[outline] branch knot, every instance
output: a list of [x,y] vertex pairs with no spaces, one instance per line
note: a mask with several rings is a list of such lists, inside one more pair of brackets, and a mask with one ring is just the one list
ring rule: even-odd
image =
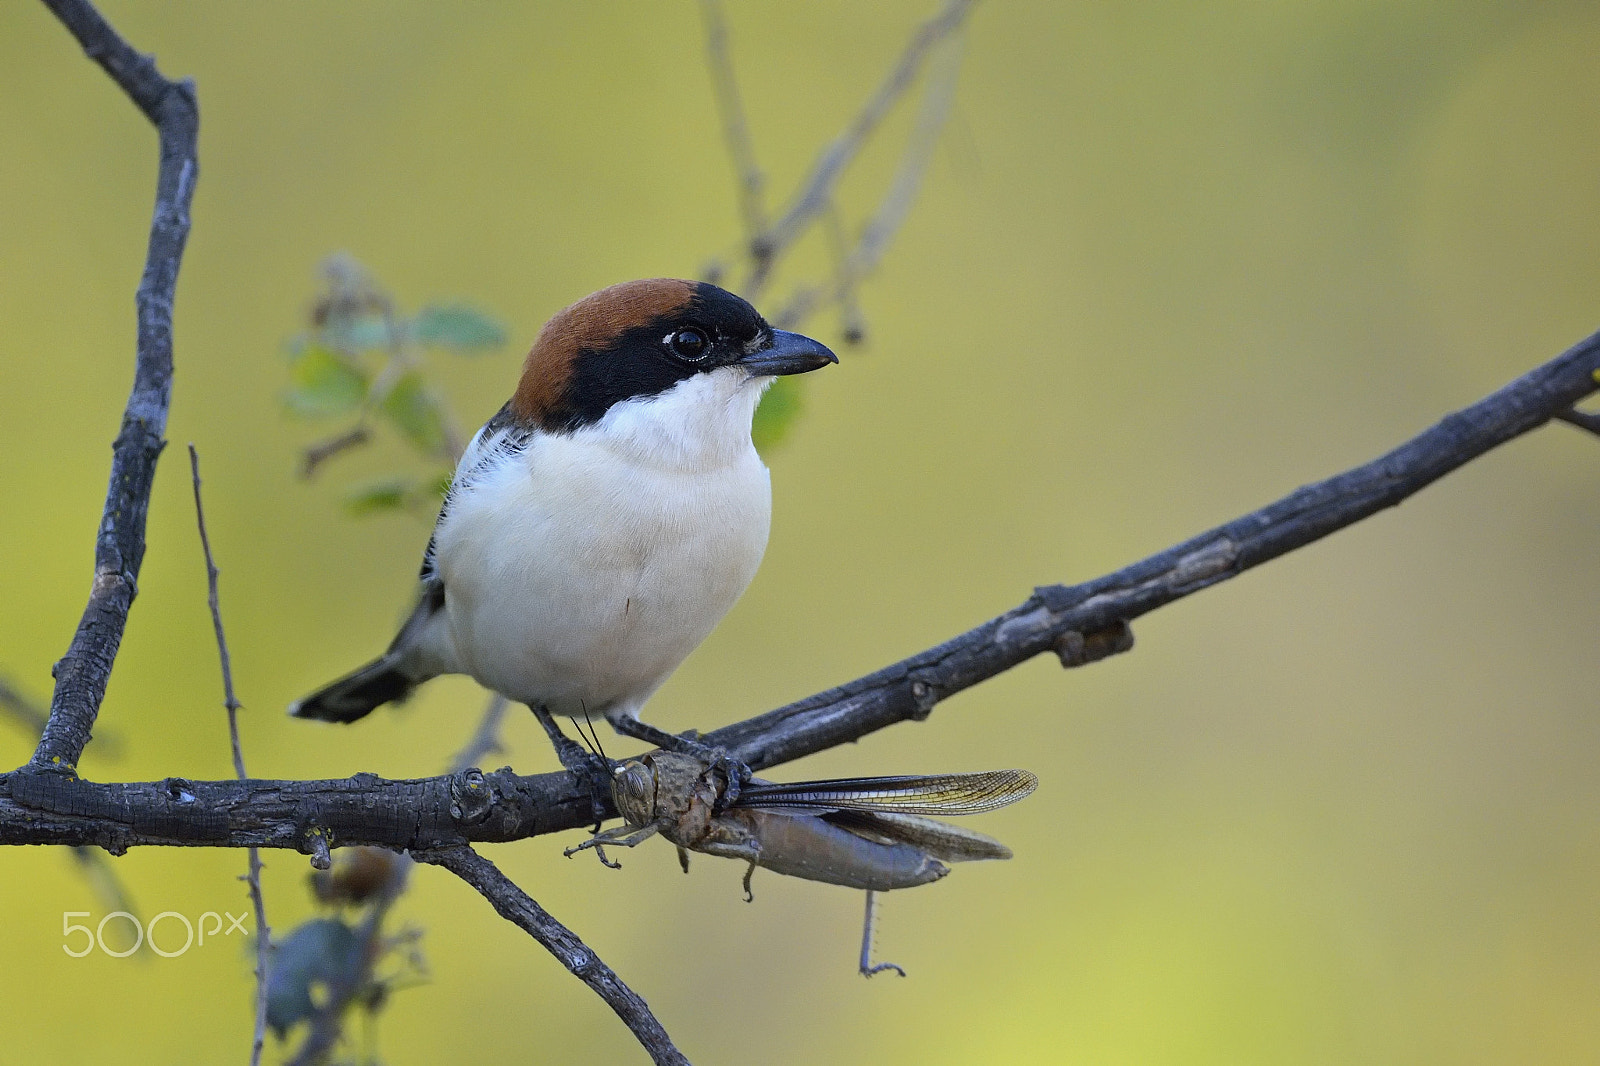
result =
[[494,790],[480,769],[472,767],[450,776],[449,785],[451,800],[449,811],[453,820],[464,825],[474,825],[486,820],[495,802]]
[[1056,643],[1054,649],[1064,669],[1086,665],[1132,649],[1134,645],[1134,636],[1130,626],[1124,621],[1119,620],[1104,628],[1085,632],[1070,630],[1063,634]]

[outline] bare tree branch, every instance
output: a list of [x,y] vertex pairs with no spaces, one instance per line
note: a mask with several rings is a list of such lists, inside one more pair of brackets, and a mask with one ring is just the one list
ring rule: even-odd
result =
[[[240,742],[237,717],[241,706],[236,697],[231,669],[231,658],[226,640],[219,599],[219,572],[212,553],[203,508],[198,453],[191,442],[188,446],[198,532],[203,552],[208,584],[208,603],[218,649],[232,755],[237,779],[248,780]],[[268,964],[270,945],[270,929],[267,922],[260,880],[261,865],[258,848],[250,847],[248,853],[246,880],[256,919],[256,1009],[250,1066],[259,1066],[264,1043],[267,1019]]]
[[734,73],[725,16],[720,0],[702,0],[701,7],[705,30],[707,57],[716,105],[722,124],[725,141],[737,175],[739,204],[747,239],[753,245],[766,226],[763,198],[764,176],[758,164]]
[[781,217],[750,243],[754,267],[742,290],[746,298],[755,302],[767,280],[774,260],[803,233],[830,202],[840,177],[892,108],[913,83],[934,46],[961,28],[972,6],[974,0],[949,0],[943,9],[915,32],[893,70],[844,131],[820,153],[807,178]]
[[[326,998],[311,1018],[306,1038],[288,1066],[313,1066],[326,1061],[343,1034],[345,1017],[350,1007],[370,992],[376,966],[386,949],[382,923],[407,886],[414,861],[408,854],[374,847],[360,847],[354,850],[368,854],[356,855],[348,849],[338,860],[387,871],[381,884],[370,899],[368,911],[354,933],[360,965],[345,971],[345,976],[327,991]],[[487,754],[501,751],[499,731],[510,702],[496,693],[489,700],[479,724],[463,749],[452,760],[449,772],[453,774],[468,770]],[[316,890],[325,902],[339,898],[335,890]],[[339,875],[331,873],[328,883],[336,885]]]
[[1600,413],[1579,410],[1575,408],[1570,410],[1557,413],[1554,418],[1595,434],[1600,435]]
[[313,478],[322,464],[344,451],[367,444],[371,439],[371,433],[364,424],[359,424],[351,429],[307,446],[302,453],[302,465],[300,474],[303,479],[309,480]]
[[642,998],[632,991],[595,953],[492,864],[467,846],[413,852],[418,861],[438,865],[450,870],[480,892],[502,916],[528,932],[568,970],[594,990],[613,1009],[648,1052],[655,1064],[688,1064]]
[[[1041,653],[1054,651],[1066,665],[1081,665],[1132,646],[1125,624],[1151,610],[1219,583],[1397,503],[1498,445],[1540,426],[1600,387],[1600,333],[1380,457],[1081,586],[1041,586],[1021,605],[938,646],[854,681],[705,736],[758,770],[797,759],[908,719],[925,719],[938,702]],[[592,824],[590,785],[570,772],[534,775],[468,770],[442,777],[392,782],[367,773],[332,781],[159,782],[99,785],[67,775],[21,771],[0,776],[0,844],[95,844],[117,853],[134,845],[255,846],[313,851],[317,841],[407,849],[450,848],[474,841],[508,841]]]
[[1373,461],[1301,489],[1276,502],[1116,572],[1077,586],[1045,585],[1021,605],[941,645],[848,684],[709,734],[705,740],[724,747],[756,769],[789,761],[854,739],[899,721],[925,718],[939,701],[1046,651],[1071,652],[1076,642],[1127,623],[1149,611],[1223,581],[1390,507],[1495,447],[1541,425],[1596,390],[1600,361],[1600,333],[1595,333],[1557,357]]
[[[150,492],[165,430],[172,372],[171,315],[197,169],[198,110],[192,83],[170,81],[118,36],[86,0],[44,1],[159,130],[160,168],[145,271],[139,289],[135,380],[114,449],[110,483],[96,546],[94,586],[82,620],[57,670],[57,685],[39,746],[28,766],[0,777],[0,844],[96,845],[118,854],[135,845],[251,847],[251,874],[259,872],[258,847],[294,848],[326,863],[330,847],[363,844],[409,851],[416,859],[446,867],[482,893],[502,916],[525,929],[611,1005],[657,1062],[686,1062],[643,1002],[575,936],[469,846],[472,841],[512,840],[587,825],[592,819],[591,783],[569,773],[528,776],[466,768],[435,778],[392,782],[368,773],[337,781],[264,781],[245,778],[228,657],[217,600],[217,576],[200,510],[198,459],[192,457],[197,513],[205,553],[238,781],[98,784],[79,779],[74,769],[90,737],[136,592]],[[1571,406],[1594,391],[1600,370],[1600,333],[1382,457],[1082,586],[1041,586],[1022,605],[941,645],[855,681],[714,732],[706,738],[757,769],[778,765],[908,719],[924,719],[940,701],[1045,651],[1054,651],[1065,666],[1080,665],[1132,647],[1129,621],[1390,507],[1492,448],[1557,417],[1595,431],[1600,420]],[[841,135],[823,151],[786,211],[764,230],[759,177],[733,81],[720,6],[704,0],[713,75],[740,178],[752,265],[746,295],[756,296],[779,257],[832,205],[840,177],[940,44],[963,25],[973,0],[950,0],[911,40],[893,71]],[[953,56],[947,73],[930,77],[919,122],[878,212],[840,267],[832,291],[818,290],[793,314],[802,315],[825,300],[848,299],[856,282],[876,265],[916,191],[949,104],[956,70]],[[503,704],[493,703],[466,754],[479,759],[491,749]],[[257,880],[252,886],[263,951],[267,932]],[[337,1036],[337,1018],[311,1035],[328,1048]],[[376,906],[368,917],[374,937],[384,909]],[[260,1000],[253,1062],[262,1045]],[[258,979],[264,989],[265,959],[258,955]]]
[[[134,913],[135,906],[129,893],[121,882],[104,851],[92,846],[70,847],[70,853],[85,879],[100,898],[108,905],[108,909]],[[0,676],[0,709],[24,727],[35,739],[41,734],[47,721],[47,714],[35,701],[24,695],[4,678]]]
[[962,55],[958,36],[934,61],[934,68],[929,74],[915,126],[905,146],[890,187],[853,248],[839,253],[840,260],[832,286],[809,286],[801,288],[772,320],[779,328],[794,329],[819,309],[836,302],[845,306],[846,336],[859,340],[864,327],[853,297],[856,287],[876,269],[893,238],[905,220],[920,188],[940,135],[953,106]]
[[36,767],[74,768],[91,735],[135,594],[145,546],[145,525],[156,462],[163,447],[172,376],[172,310],[178,273],[189,226],[189,209],[197,176],[198,106],[191,81],[172,82],[161,75],[153,60],[130,47],[86,0],[44,0],[92,58],[102,66],[159,131],[160,152],[157,191],[144,272],[136,296],[138,324],[134,382],[115,444],[106,502],[97,535],[94,578],[88,603],[68,650],[55,667],[56,686],[46,727],[31,762]]

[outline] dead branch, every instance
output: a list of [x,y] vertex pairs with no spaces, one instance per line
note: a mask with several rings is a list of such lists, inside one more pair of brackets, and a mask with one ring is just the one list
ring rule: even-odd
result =
[[[238,711],[242,708],[235,695],[229,652],[220,609],[219,588],[219,570],[215,564],[204,515],[198,455],[195,447],[191,442],[188,447],[197,524],[207,576],[209,608],[218,650],[233,762],[238,780],[247,780],[238,728]],[[246,881],[256,920],[256,977],[255,1018],[250,1066],[259,1066],[264,1043],[267,1023],[268,962],[270,947],[270,929],[267,923],[260,879],[261,865],[258,848],[250,847],[248,851]]]
[[720,0],[702,0],[701,7],[706,38],[707,54],[716,105],[722,123],[724,137],[736,170],[740,208],[748,241],[753,245],[766,226],[763,200],[764,176],[758,164],[733,68],[725,16]]
[[[138,292],[136,376],[113,451],[112,474],[96,543],[94,585],[81,622],[57,670],[57,684],[40,743],[28,765],[0,777],[0,844],[95,845],[117,854],[138,845],[288,848],[326,864],[331,847],[363,844],[401,850],[457,873],[606,1000],[658,1062],[685,1062],[647,1006],[578,939],[469,846],[473,841],[511,840],[583,826],[591,821],[591,785],[570,773],[527,776],[465,768],[441,777],[396,782],[365,773],[334,782],[248,780],[233,728],[236,780],[98,784],[80,779],[74,770],[96,720],[137,587],[150,491],[168,413],[172,368],[171,315],[196,175],[197,104],[191,83],[170,81],[115,33],[86,0],[44,0],[159,131],[160,165],[145,271]],[[1081,665],[1131,647],[1130,621],[1345,527],[1404,499],[1498,445],[1558,417],[1594,430],[1594,418],[1571,408],[1598,387],[1600,333],[1385,455],[1111,574],[1080,585],[1040,587],[1018,607],[940,645],[845,685],[711,733],[707,738],[758,770],[799,758],[905,720],[926,718],[940,701],[1043,652],[1056,652],[1065,665]],[[730,143],[743,137],[741,168],[753,264],[747,295],[760,291],[775,260],[832,204],[839,177],[941,43],[962,26],[973,0],[949,0],[939,15],[919,29],[888,78],[841,135],[824,150],[786,211],[761,231],[758,173],[739,110],[723,105]],[[947,82],[931,77],[917,131],[879,211],[839,270],[837,299],[876,263],[917,188],[954,83],[954,60]],[[204,544],[230,721],[237,709],[216,600],[216,569]],[[482,757],[493,738],[494,706],[470,751]],[[707,0],[708,35],[726,35],[714,3]]]
[[364,424],[359,424],[352,429],[309,445],[303,450],[300,476],[306,480],[313,479],[322,464],[345,451],[367,444],[371,439],[371,434]]
[[56,683],[46,727],[31,762],[33,766],[74,768],[89,738],[103,698],[137,587],[145,546],[145,526],[157,458],[163,448],[172,377],[172,312],[177,279],[189,227],[189,210],[197,176],[198,105],[192,82],[166,80],[150,58],[131,48],[86,0],[44,0],[48,6],[158,130],[160,152],[156,198],[144,271],[136,296],[138,318],[135,378],[114,446],[108,492],[96,538],[94,579],[88,603],[67,651],[55,668]]
[[772,225],[751,241],[752,271],[742,290],[745,297],[755,302],[768,279],[774,259],[795,242],[831,201],[836,186],[845,169],[917,77],[933,48],[962,27],[974,0],[950,0],[938,14],[918,28],[885,81],[867,101],[844,131],[820,153],[808,176],[786,209]]
[[1557,413],[1554,418],[1590,432],[1600,435],[1600,413],[1574,409]]
[[915,125],[904,149],[889,188],[852,249],[844,250],[842,239],[836,237],[838,262],[835,277],[829,286],[806,286],[798,290],[772,320],[781,328],[795,329],[812,314],[836,302],[844,307],[847,339],[860,340],[862,318],[853,298],[857,286],[873,273],[908,214],[932,160],[934,148],[953,107],[962,51],[954,44],[936,58],[924,91]]
[[[848,742],[901,721],[926,718],[940,701],[1042,653],[1055,652],[1066,665],[1080,665],[1132,647],[1126,624],[1143,614],[1230,578],[1396,504],[1491,449],[1548,422],[1600,387],[1600,333],[1367,464],[1300,489],[1270,505],[1110,574],[1076,586],[1041,586],[1019,606],[944,643],[862,678],[711,733],[706,738],[759,770]],[[506,841],[585,826],[592,823],[590,785],[569,773],[530,775],[472,770],[421,780],[391,781],[368,773],[332,781],[167,781],[100,785],[63,773],[26,768],[0,777],[0,844],[93,844],[118,852],[137,845],[272,847],[314,853],[319,847],[365,844],[401,849],[450,848],[477,841]]]

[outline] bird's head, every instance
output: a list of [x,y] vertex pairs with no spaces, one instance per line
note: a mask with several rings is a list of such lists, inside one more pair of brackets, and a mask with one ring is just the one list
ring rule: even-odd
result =
[[705,396],[747,389],[756,394],[776,376],[804,373],[838,361],[829,348],[804,336],[772,328],[747,301],[710,283],[653,278],[614,285],[581,299],[547,321],[527,358],[510,410],[518,417],[551,432],[571,431],[599,422],[616,405],[631,401],[646,401],[700,385]]

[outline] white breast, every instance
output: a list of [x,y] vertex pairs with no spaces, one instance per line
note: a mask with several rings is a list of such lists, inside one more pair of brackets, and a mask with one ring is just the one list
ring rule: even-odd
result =
[[690,378],[658,397],[616,405],[600,422],[569,434],[537,434],[524,449],[495,456],[451,498],[449,512],[436,530],[435,563],[444,584],[451,633],[461,667],[486,686],[520,702],[540,702],[561,714],[632,715],[712,629],[752,580],[765,548],[770,524],[770,475],[750,444],[749,425],[762,385],[729,367]]

